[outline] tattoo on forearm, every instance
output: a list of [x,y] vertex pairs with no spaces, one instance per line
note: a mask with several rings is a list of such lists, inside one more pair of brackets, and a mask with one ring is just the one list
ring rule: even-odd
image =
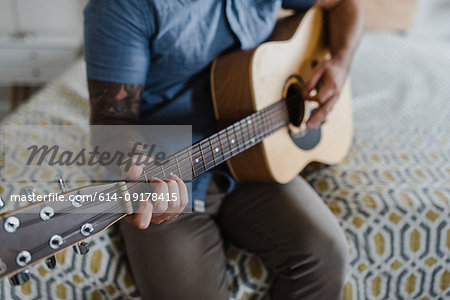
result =
[[91,124],[116,124],[137,123],[139,120],[139,106],[140,98],[144,85],[126,84],[107,82],[88,79],[88,83],[91,107],[91,113],[90,120]]

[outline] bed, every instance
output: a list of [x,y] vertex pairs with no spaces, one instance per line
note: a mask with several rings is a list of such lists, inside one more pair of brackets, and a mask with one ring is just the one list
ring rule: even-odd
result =
[[[449,32],[437,32],[435,37],[424,36],[422,29],[406,34],[372,32],[366,34],[356,55],[351,72],[353,87],[355,132],[351,150],[346,159],[340,164],[324,168],[309,167],[303,174],[321,196],[340,223],[346,234],[351,258],[343,294],[344,300],[359,299],[450,299],[450,293],[450,52]],[[89,240],[90,250],[87,255],[79,256],[69,249],[56,255],[58,266],[50,272],[42,262],[31,268],[31,280],[21,287],[12,287],[7,280],[0,282],[0,299],[141,299],[132,277],[118,230],[114,226]],[[13,124],[69,124],[85,130],[88,120],[89,110],[84,61],[80,60],[1,123],[2,130]],[[262,299],[266,296],[272,277],[256,256],[232,245],[227,245],[227,272],[231,299]],[[33,176],[56,177],[51,169],[38,174],[29,174],[0,160],[0,171],[3,175],[0,182],[0,193],[6,196],[19,190],[34,180]],[[83,185],[92,174],[66,174],[74,185]],[[41,193],[56,191],[56,186],[37,187]],[[2,212],[16,208],[10,204]]]

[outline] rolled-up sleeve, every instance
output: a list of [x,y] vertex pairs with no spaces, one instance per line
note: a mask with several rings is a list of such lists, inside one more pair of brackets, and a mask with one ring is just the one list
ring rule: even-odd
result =
[[145,5],[139,5],[139,0],[90,0],[84,11],[84,44],[88,78],[98,80],[131,84],[145,84],[150,61],[150,56],[149,41],[153,30],[149,11],[146,11]]

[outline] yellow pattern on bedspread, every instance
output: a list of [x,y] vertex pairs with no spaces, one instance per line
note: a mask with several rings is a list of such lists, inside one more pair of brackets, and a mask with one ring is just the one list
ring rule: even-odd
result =
[[[442,299],[450,297],[450,155],[450,125],[448,121],[450,114],[449,87],[434,87],[433,105],[416,95],[404,90],[402,95],[395,95],[396,89],[405,89],[402,81],[394,88],[394,96],[375,89],[376,84],[386,85],[386,80],[393,78],[380,64],[366,65],[374,44],[365,40],[354,64],[372,68],[370,73],[360,68],[352,71],[355,89],[355,136],[350,154],[342,164],[325,168],[309,167],[303,174],[320,194],[346,231],[351,257],[347,281],[343,291],[345,300],[358,299]],[[140,299],[128,266],[118,231],[114,227],[90,239],[91,251],[85,256],[75,255],[71,249],[57,254],[58,266],[51,272],[41,263],[31,268],[32,280],[22,287],[11,287],[8,281],[0,282],[0,299]],[[47,87],[7,119],[3,124],[70,124],[84,130],[88,121],[89,109],[85,82],[84,63],[80,61],[65,74]],[[229,287],[232,299],[262,299],[266,293],[272,276],[255,256],[231,245],[228,248],[228,263]],[[20,168],[12,165],[5,170],[4,161],[0,164],[0,173],[6,171],[9,181],[0,181],[0,191],[5,195],[16,192],[33,180],[33,176],[53,179],[56,175],[51,168],[35,174],[24,174]],[[79,185],[98,174],[76,174],[63,174]],[[400,42],[388,36],[378,43],[380,47]],[[37,186],[37,190],[42,193],[55,191],[57,187]],[[409,59],[399,53],[394,59]],[[450,69],[450,59],[442,69]],[[374,77],[384,73],[386,78]],[[364,88],[358,83],[367,81]],[[39,134],[39,125],[33,134]],[[431,64],[429,58],[424,66]],[[74,139],[68,143],[78,143]],[[415,61],[420,67],[421,61]]]

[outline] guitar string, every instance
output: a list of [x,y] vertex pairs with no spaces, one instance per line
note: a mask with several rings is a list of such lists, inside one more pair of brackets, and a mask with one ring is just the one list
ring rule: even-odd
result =
[[[94,215],[94,216],[83,223],[92,223],[98,225],[100,218],[104,220],[104,216],[109,215],[114,212],[121,208],[123,206],[120,204],[114,204],[109,208],[99,214]],[[73,229],[69,229],[64,232],[60,234],[64,241],[69,238],[79,233],[77,226],[72,228]],[[44,244],[39,245],[29,250],[33,253],[38,251],[47,247],[49,245],[46,243],[42,243]],[[261,132],[257,138],[259,138],[263,136],[272,133],[271,128],[267,128],[265,132]],[[88,205],[90,207],[98,205],[103,204],[102,202],[93,202]],[[61,211],[54,216],[63,216],[66,214]],[[286,125],[280,122],[279,124],[279,128]],[[122,217],[127,214],[123,213],[117,212]],[[131,189],[137,185],[132,186],[128,188]],[[119,188],[117,188],[116,191],[119,191]],[[74,208],[70,208],[71,211]],[[24,225],[27,226],[28,224]],[[166,213],[168,212],[163,212]]]
[[[267,132],[261,132],[261,135],[270,134],[278,130],[282,127],[286,126],[287,119],[286,118],[286,111],[282,109],[274,109],[278,107],[267,107],[269,108],[273,108],[266,117],[270,118],[272,123],[270,124],[268,128],[264,128],[265,125],[264,120],[262,124],[258,124],[258,127],[254,127],[253,131],[256,131],[261,128],[266,129]],[[179,167],[176,163],[167,167],[165,170],[170,170],[170,167],[182,168],[184,170],[181,172],[188,172],[188,174],[192,174],[192,170],[197,170],[194,165],[190,164],[185,164]],[[156,169],[161,168],[158,166],[152,166],[152,168],[148,170],[143,174],[144,176],[148,175],[152,173],[152,177],[157,177],[162,174],[166,173],[166,171],[160,170],[156,171]],[[208,162],[203,161],[203,165],[206,170],[200,172],[202,174],[210,169],[211,165],[215,165],[214,153],[210,150],[207,154],[213,154],[210,156],[214,159]],[[220,155],[222,159],[233,152],[237,149],[240,152],[244,151],[237,148],[242,148],[238,146],[236,148],[231,148],[229,144],[230,151],[224,152]],[[147,182],[147,177],[141,176],[135,180],[130,181],[136,185]],[[276,116],[276,117],[280,117],[281,114],[281,121],[277,121],[282,125],[276,124],[274,127],[272,118]],[[249,143],[248,140],[244,140],[243,145],[245,151],[252,143],[252,142]],[[104,191],[104,192],[108,192],[115,191],[117,188],[111,188]],[[199,142],[200,143],[205,144],[209,138],[207,138]],[[179,152],[189,152],[190,147]],[[244,138],[245,133],[240,132],[241,133],[237,134]],[[192,157],[189,157],[182,160],[181,161],[190,159]],[[185,177],[184,174],[180,174],[181,178]],[[280,101],[274,104],[279,104],[283,101]],[[132,185],[128,188],[130,188],[134,185]],[[273,128],[276,126],[278,128]],[[249,128],[246,129],[249,131]],[[219,138],[219,135],[216,137]],[[287,98],[290,100],[291,98]],[[259,143],[260,141],[256,142]]]
[[[255,140],[266,135],[269,135],[283,127],[286,126],[286,110],[283,110],[283,106],[280,104],[281,108],[274,105],[273,107],[267,107],[269,114],[261,116],[262,122],[256,124],[258,125],[253,127],[253,131],[256,132],[262,129],[264,130],[259,133]],[[236,137],[240,135],[244,141],[241,147],[238,144],[234,149],[229,143],[225,143],[230,150],[228,151],[222,151],[218,158],[224,159],[226,155],[231,155],[228,159],[232,157],[232,153],[238,150],[237,154],[247,149],[251,146],[252,142],[245,139],[245,134],[242,129],[238,134],[234,133]],[[185,171],[188,175],[192,174],[192,169],[196,166],[184,164],[181,167],[177,166],[183,170],[179,174],[181,178],[185,177]],[[132,181],[133,184],[126,188],[130,189],[137,185],[139,185],[149,181],[141,177]],[[215,159],[203,163],[205,170],[202,174],[212,168],[216,165]],[[155,168],[149,170],[144,174],[147,175],[153,172],[153,177],[161,176],[162,171],[155,172]],[[104,193],[120,191],[121,186],[114,187],[101,191]],[[279,118],[281,115],[281,121],[274,125],[273,117]],[[213,139],[217,138],[220,139],[220,133]],[[203,144],[206,143],[207,139],[203,140]],[[274,104],[284,103],[280,101]],[[127,185],[125,181],[122,185]],[[184,150],[184,152],[188,152],[188,150]],[[264,110],[259,111],[264,113]],[[221,131],[222,135],[225,132]],[[170,165],[167,169],[170,170]],[[246,130],[250,132],[249,128]],[[288,98],[290,101],[292,98]],[[288,101],[287,104],[291,104]],[[243,147],[243,150],[239,149]],[[173,163],[171,166],[175,166]],[[183,160],[189,159],[187,158]]]
[[[281,106],[284,100],[279,100],[275,104],[244,118],[241,120],[228,127],[223,129],[207,138],[196,143],[195,144],[172,155],[174,158],[178,155],[182,155],[186,154],[189,156],[188,149],[199,148],[199,145],[203,145],[206,144],[212,140],[217,138],[217,142],[214,142],[214,145],[220,144],[221,140],[221,135],[227,135],[228,131],[232,129],[235,131],[235,128],[238,126],[240,131],[244,131],[246,128],[248,132],[251,128],[254,132],[256,127],[252,126],[243,126],[240,124],[246,125],[246,121],[251,120],[249,119],[260,117],[264,117],[263,114],[271,110],[276,113],[280,113],[280,107],[276,107],[276,105]],[[199,150],[191,153],[190,156],[192,157],[201,153],[200,149]],[[187,157],[177,162],[179,163],[183,161],[189,160],[189,157]],[[172,163],[174,164],[167,166],[170,167],[175,167],[176,163]],[[207,154],[215,153],[210,150],[209,149]],[[272,117],[273,115],[268,115],[265,117]],[[293,98],[289,98],[285,100],[291,99]]]
[[[257,134],[252,137],[257,140],[273,133],[281,128],[286,126],[286,112],[282,110],[275,110],[275,114],[271,111],[266,117],[271,119],[271,124],[266,124],[267,120],[264,120],[264,116],[261,116],[263,121],[252,128],[254,132],[258,132],[261,128],[263,130]],[[251,144],[256,144],[261,141],[255,143],[244,139],[243,146],[244,150],[240,150],[238,145],[235,150],[228,144],[229,151],[222,151],[220,157],[221,155],[223,160],[227,154],[231,154],[230,158],[233,157],[232,153],[236,150],[240,153],[245,150],[248,149]],[[102,214],[97,214],[87,221],[94,223],[100,219],[104,219],[103,216],[108,215],[114,211],[119,207],[123,207],[119,203],[118,205],[114,205],[105,212],[101,213]],[[279,117],[281,113],[283,119],[274,125],[273,122],[272,117],[276,116]],[[75,234],[78,234],[78,231],[73,232],[65,235],[65,239],[69,238]],[[215,159],[213,155],[213,161],[207,162],[207,164],[211,163],[212,164],[211,168],[213,168],[215,164]],[[220,132],[218,132],[214,138],[215,140],[216,136],[219,140],[219,144],[223,145],[220,142]],[[204,164],[205,172],[211,167],[205,164]],[[108,190],[113,190],[118,191],[120,190],[120,186],[117,188],[112,188]],[[132,189],[138,185],[138,183],[127,188]],[[186,170],[181,170],[180,175],[180,177],[185,177],[181,174]],[[209,138],[205,139],[211,143],[211,139],[213,136]],[[244,137],[245,133],[240,132],[241,137]],[[47,246],[46,244],[38,246],[39,248]],[[250,134],[250,128],[247,128],[248,133]],[[119,213],[123,216],[127,215],[124,213]],[[65,215],[62,213],[58,213],[58,215]],[[95,202],[88,206],[93,206]],[[31,250],[34,252],[37,248]],[[181,167],[185,168],[186,164]],[[161,173],[163,172],[159,172],[154,175]],[[203,141],[204,144],[207,141]],[[69,230],[65,232],[71,232]],[[190,147],[185,150],[187,151]],[[241,127],[241,131],[243,130]],[[198,142],[201,143],[202,141]]]
[[[140,177],[140,178],[131,181],[131,183],[136,183],[128,186],[127,189],[131,189],[138,185],[143,183],[147,183],[148,181]],[[117,187],[113,187],[106,189],[101,193],[115,192],[120,191],[120,187],[128,183],[118,183],[122,185]],[[267,130],[258,134],[254,139],[258,139],[273,132],[269,128]],[[184,164],[182,171],[183,174],[180,174],[180,177],[184,177],[186,171],[189,174],[191,174],[191,168],[186,169]],[[205,166],[208,170],[214,167],[215,161],[209,161]],[[279,129],[285,126],[284,122],[280,122],[275,126]],[[230,150],[223,153],[222,157],[230,154],[235,151]],[[95,206],[97,202],[100,206],[101,202],[100,201],[94,202],[89,202],[91,206]],[[247,148],[252,143],[245,142],[243,148]],[[69,208],[66,210],[61,210],[62,214],[63,213],[73,209]],[[157,176],[163,172],[157,172],[153,176]]]
[[[217,140],[214,144],[222,148],[222,143],[221,136],[224,135],[227,137],[224,142],[224,145],[230,148],[232,147],[227,140],[229,139],[229,130],[233,130],[235,133],[230,135],[237,137],[243,137],[247,130],[250,134],[250,130],[256,133],[261,126],[255,127],[254,125],[250,126],[246,126],[246,121],[259,117],[263,119],[262,124],[262,129],[267,125],[264,118],[269,118],[271,123],[267,126],[273,126],[273,121],[272,117],[281,117],[281,121],[289,122],[289,110],[293,105],[297,105],[297,103],[291,101],[298,97],[292,96],[279,101],[270,106],[247,117],[199,142],[172,155],[176,162],[166,166],[164,170],[170,170],[170,168],[179,168],[179,163],[188,160],[192,160],[192,158],[202,152],[201,156],[203,161],[205,156],[211,157],[215,160],[214,152],[212,149],[211,140]],[[156,172],[157,169],[162,167],[154,165],[147,170],[145,175]],[[206,146],[207,150],[206,155],[203,151],[202,145],[210,143],[211,147]],[[195,169],[195,165],[192,163],[188,164],[189,169]],[[239,126],[240,131],[237,135],[235,128]],[[189,151],[195,148],[199,149],[197,151],[189,153]],[[180,160],[177,157],[186,155],[186,157]],[[161,171],[155,174],[166,173]],[[235,147],[239,148],[239,144]],[[226,155],[222,155],[223,158]]]
[[[285,121],[279,121],[274,126],[273,119],[269,126],[266,119],[266,122],[260,124],[255,130],[260,131],[258,135],[254,136],[255,140],[257,140],[272,133],[285,126]],[[240,149],[229,147],[229,151],[224,151],[220,156],[223,158],[228,155],[232,155],[238,149],[239,153],[253,145],[252,141],[244,140],[243,144],[239,147]],[[192,172],[191,166],[185,165],[181,166],[182,172],[180,175],[181,178],[185,177],[186,171],[189,176]],[[137,179],[130,182],[135,183],[126,188],[131,189],[135,186],[139,185],[148,181],[141,177]],[[120,187],[128,183],[124,183],[117,187],[117,186],[107,189],[101,192],[103,193],[115,192],[120,191]],[[216,162],[212,160],[207,162],[204,165],[207,171],[215,166]],[[158,176],[163,172],[155,172],[152,176]],[[72,210],[72,208],[68,208],[65,210],[61,210],[62,213],[68,211]],[[95,207],[95,200],[90,205]],[[98,203],[100,206],[101,202]]]
[[[145,180],[143,181],[135,184],[128,187],[128,190],[132,190],[134,188],[138,187],[138,184],[139,186],[141,182],[142,183],[146,182]],[[266,131],[266,132],[259,133],[261,134],[256,138],[259,138],[270,133],[270,131]],[[98,203],[94,202],[90,202],[89,205],[90,207],[98,205],[102,204],[100,202]],[[121,203],[116,206],[113,206],[112,209],[119,208],[117,207],[122,207]],[[110,190],[114,191],[118,191],[120,189],[118,188],[110,188]],[[285,125],[280,122],[279,124],[279,128],[280,128]],[[95,219],[96,220],[95,216],[93,219]],[[212,165],[211,168],[213,167]]]
[[[221,135],[228,135],[229,130],[233,130],[237,136],[242,135],[242,131],[247,131],[251,130],[256,131],[254,126],[247,126],[245,122],[251,119],[259,117],[264,117],[262,114],[272,110],[269,115],[265,116],[270,118],[273,116],[273,112],[278,113],[283,103],[293,99],[294,96],[288,97],[290,98],[280,100],[272,105],[247,117],[224,129],[212,135],[211,136],[175,153],[176,154],[170,155],[175,159],[185,155],[188,156],[166,167],[167,168],[173,168],[177,167],[177,163],[183,162],[190,159],[195,155],[197,155],[202,152],[201,146],[209,143],[213,140],[217,139],[217,142],[214,142],[214,145],[221,144]],[[151,172],[155,171],[153,170],[161,167],[153,165],[152,168],[147,171]],[[210,150],[208,148],[208,152],[205,154],[215,154]],[[240,130],[239,134],[236,134],[236,128],[240,128]],[[196,147],[196,151],[189,153],[189,150],[195,149]],[[227,146],[231,146],[228,143]],[[278,105],[280,107],[275,107]],[[205,146],[209,148],[211,147]]]
[[[267,107],[269,114],[261,116],[262,122],[256,124],[258,125],[253,127],[253,131],[256,132],[262,130],[257,136],[253,136],[256,140],[267,135],[269,135],[274,132],[285,126],[286,117],[286,113],[281,104],[278,108],[274,105],[273,107]],[[244,141],[241,146],[237,145],[234,149],[229,143],[224,143],[229,149],[229,151],[224,151],[217,157],[220,159],[224,159],[228,155],[232,155],[228,158],[235,156],[231,154],[236,151],[239,153],[249,148],[253,142],[245,139],[245,133],[242,132],[244,128],[241,127],[241,132],[233,134],[237,137],[239,134]],[[195,166],[185,164],[180,166],[181,172],[179,174],[181,178],[186,177],[184,173],[192,174],[191,173],[193,167],[195,171]],[[203,163],[205,170],[202,174],[215,166],[215,159],[211,160]],[[131,182],[136,183],[126,188],[130,189],[137,185],[148,181],[141,177]],[[102,193],[115,192],[120,191],[121,186],[105,189]],[[162,171],[156,172],[154,168],[145,173],[147,175],[153,172],[153,177],[156,177],[162,173]],[[281,116],[281,121],[279,121],[274,125],[274,118],[277,118]],[[220,139],[220,134],[213,138],[217,138]],[[280,101],[274,104],[280,104],[284,101]],[[250,130],[248,127],[247,129],[250,135]],[[286,100],[290,100],[293,98],[289,98]],[[259,111],[264,113],[264,110]],[[65,212],[63,209],[61,213]],[[243,150],[239,149],[243,147]],[[185,150],[183,151],[187,152],[189,151]],[[126,185],[128,183],[122,183]],[[68,209],[72,211],[72,208]],[[175,164],[170,165],[174,166]],[[187,158],[183,160],[189,159]],[[169,171],[170,166],[168,168]]]
[[[252,130],[254,131],[263,130],[259,135],[271,134],[273,132],[278,130],[286,125],[285,112],[280,110],[271,112],[267,117],[271,118],[275,116],[278,117],[282,116],[281,120],[280,120],[274,125],[273,119],[269,126],[265,128],[265,124],[260,124]],[[152,174],[153,175],[148,177],[157,177],[162,174],[167,172],[166,171],[159,170],[160,166],[152,166],[152,168],[148,170],[141,176],[135,180],[130,181],[133,182],[138,182],[137,184],[147,181],[146,175]],[[253,142],[250,140],[244,140],[241,147],[231,148],[229,144],[230,151],[223,152],[219,157],[223,158],[233,152],[237,151],[242,152],[239,148],[243,148],[246,150]],[[187,163],[179,167],[183,169],[183,173],[188,171],[188,174],[191,174],[193,169],[196,170],[194,165]],[[202,174],[208,170],[209,170],[211,163],[214,168],[215,161],[212,160],[207,162],[203,161],[203,165],[206,170],[201,172]],[[166,170],[170,170],[170,168],[177,168],[176,163],[166,167]],[[211,150],[207,153],[212,155],[207,157],[213,157],[214,154]],[[243,132],[238,134],[245,138]],[[183,150],[185,152],[189,152],[190,146],[189,149]],[[182,160],[188,160],[189,157]],[[203,144],[207,142],[204,140]],[[184,177],[181,173],[180,176]],[[106,192],[111,190],[105,190]]]
[[[250,136],[250,131],[257,132],[262,129],[265,130],[267,125],[264,119],[259,125],[257,121],[257,126],[246,126],[238,125],[241,129],[237,134],[235,129],[237,125],[232,125],[195,144],[172,155],[176,162],[166,166],[164,170],[177,169],[180,162],[184,163],[186,160],[190,160],[201,152],[203,152],[202,161],[205,162],[205,157],[211,158],[216,161],[216,157],[211,146],[207,147],[207,153],[204,152],[201,146],[209,143],[211,145],[213,144],[219,146],[217,148],[224,146],[230,148],[230,152],[237,150],[239,151],[239,144],[233,148],[227,140],[230,136],[229,131],[232,130],[236,132],[230,135],[238,138],[242,138],[246,135],[245,131],[248,131]],[[277,107],[267,107],[270,108],[276,108],[265,115],[261,114],[261,115],[253,117],[270,118],[271,123],[268,127],[274,126],[274,123],[272,119],[274,116],[278,117],[286,112],[281,111],[280,109],[276,110]],[[154,165],[146,171],[145,175],[156,172],[157,169],[162,167]],[[187,164],[183,164],[179,167],[184,169],[187,165],[191,169],[195,169],[195,165],[189,163]],[[219,153],[218,158],[223,159],[225,155],[230,153],[222,151]],[[250,116],[238,122],[244,124]],[[197,151],[191,152],[188,151],[196,148],[201,150]],[[221,136],[228,136],[224,141],[221,140]],[[182,158],[181,160],[177,159],[185,155],[188,157]],[[246,141],[242,144],[246,147]],[[158,174],[163,173],[161,172],[163,171],[155,173]],[[268,112],[263,110],[259,112]]]

